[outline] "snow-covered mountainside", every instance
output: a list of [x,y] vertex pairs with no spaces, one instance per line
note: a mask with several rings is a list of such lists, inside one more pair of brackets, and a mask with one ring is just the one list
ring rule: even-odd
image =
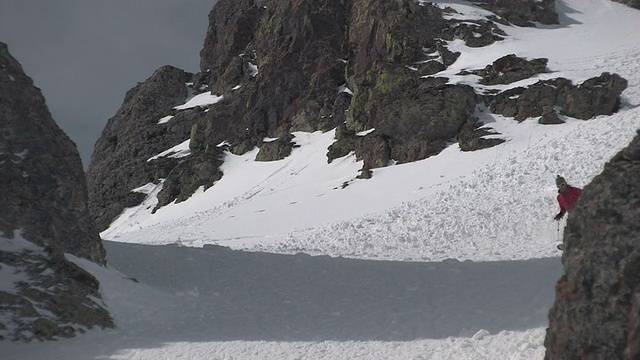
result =
[[[563,125],[539,125],[536,118],[520,122],[479,109],[476,115],[489,128],[494,129],[508,141],[492,148],[473,152],[462,152],[455,143],[439,155],[417,162],[373,170],[373,178],[365,180],[355,179],[362,165],[351,155],[326,164],[326,149],[334,140],[334,132],[294,133],[297,147],[287,159],[267,163],[254,161],[258,149],[241,156],[226,153],[222,169],[224,176],[214,186],[184,202],[164,207],[152,214],[161,185],[149,185],[132,191],[150,194],[142,205],[128,209],[101,235],[108,240],[148,244],[181,244],[189,246],[216,244],[242,249],[289,253],[301,252],[371,259],[437,261],[449,258],[489,261],[549,257],[556,257],[557,228],[551,220],[556,210],[554,177],[561,173],[575,186],[582,186],[601,171],[604,163],[631,140],[639,126],[635,108],[638,91],[634,84],[640,45],[635,37],[637,11],[606,1],[590,1],[583,3],[557,2],[562,25],[533,28],[502,27],[509,37],[488,47],[468,48],[461,42],[450,47],[462,53],[458,61],[437,76],[448,76],[451,83],[471,84],[479,92],[489,89],[502,90],[552,78],[564,77],[578,83],[603,72],[619,73],[631,82],[622,97],[623,109],[617,114],[584,121],[565,117]],[[513,53],[526,58],[547,57],[551,71],[510,85],[480,86],[475,75],[457,75],[463,70],[482,68],[499,57]],[[471,20],[490,14],[464,2],[444,3],[460,12],[456,16]],[[615,25],[630,36],[611,35]]]
[[[495,129],[507,142],[488,149],[462,153],[454,143],[437,156],[416,162],[374,169],[372,179],[356,179],[361,164],[351,155],[326,163],[326,149],[334,140],[334,132],[294,133],[297,146],[288,158],[271,162],[254,162],[257,150],[241,155],[225,154],[224,176],[208,190],[201,189],[186,201],[170,204],[153,212],[162,183],[131,190],[149,195],[141,205],[126,209],[101,235],[106,241],[108,268],[102,268],[81,259],[74,260],[99,278],[102,294],[119,328],[92,332],[76,339],[40,344],[2,344],[1,359],[47,358],[52,359],[346,359],[543,359],[547,312],[553,301],[555,283],[562,272],[557,246],[563,229],[551,220],[557,212],[555,175],[564,175],[571,184],[581,188],[600,172],[608,159],[629,143],[640,127],[640,11],[605,0],[557,0],[560,25],[529,28],[499,25],[508,37],[487,47],[468,48],[461,43],[449,44],[463,55],[440,75],[449,77],[451,83],[470,85],[477,89],[503,89],[561,76],[578,83],[605,72],[617,73],[629,81],[618,113],[585,121],[564,117],[561,125],[539,125],[536,118],[520,122],[479,109],[477,115],[487,128]],[[480,69],[507,53],[529,58],[546,57],[551,71],[511,85],[481,86],[474,75],[457,75],[461,70]],[[435,2],[455,9],[460,17],[471,19],[487,15],[486,11],[457,0]],[[177,154],[189,153],[184,145],[175,149]]]

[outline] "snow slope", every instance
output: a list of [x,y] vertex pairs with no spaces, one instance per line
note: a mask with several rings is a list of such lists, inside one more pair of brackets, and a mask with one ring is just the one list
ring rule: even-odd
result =
[[[630,81],[619,113],[586,121],[568,119],[564,125],[542,126],[534,118],[521,123],[478,109],[478,117],[509,140],[500,146],[471,153],[460,152],[455,144],[437,156],[418,162],[374,170],[372,180],[355,179],[361,165],[351,155],[326,164],[326,148],[333,140],[333,133],[295,133],[295,142],[300,145],[288,159],[267,163],[254,162],[255,151],[239,157],[228,153],[220,182],[182,203],[169,205],[151,214],[160,185],[151,184],[136,190],[150,195],[143,205],[128,209],[101,235],[106,241],[109,267],[103,268],[75,259],[99,278],[102,293],[119,327],[115,330],[93,331],[74,339],[35,344],[2,344],[1,359],[406,359],[542,359],[546,314],[553,301],[555,283],[562,271],[557,249],[559,230],[552,218],[557,212],[554,177],[561,173],[572,185],[583,186],[601,171],[606,161],[630,142],[640,125],[640,12],[607,0],[557,0],[561,25],[535,28],[501,27],[510,37],[487,48],[465,49],[459,60],[443,73],[452,81],[480,87],[473,76],[456,76],[460,70],[482,68],[505,54],[549,58],[550,73],[538,75],[538,80],[562,76],[580,82],[605,71],[618,73]],[[473,19],[485,13],[461,0],[437,1]],[[533,82],[527,79],[512,86]]]

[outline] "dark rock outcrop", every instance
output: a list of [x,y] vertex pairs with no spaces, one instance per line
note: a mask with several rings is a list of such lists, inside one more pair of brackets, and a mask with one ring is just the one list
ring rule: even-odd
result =
[[640,9],[640,0],[611,0],[613,1],[624,4],[628,6],[636,9]]
[[555,8],[555,0],[524,0],[520,1],[504,0],[473,0],[474,3],[497,14],[501,18],[517,26],[534,26],[534,22],[538,22],[547,25],[558,24],[559,20]]
[[550,322],[545,341],[547,359],[640,359],[640,186],[638,182],[640,175],[640,134],[628,146],[612,158],[605,166],[603,172],[584,188],[583,194],[569,216],[564,235],[564,253],[562,259],[566,271],[556,286],[556,301],[548,316]]
[[485,96],[485,101],[492,112],[515,118],[519,122],[531,117],[548,116],[559,109],[561,114],[580,119],[587,120],[599,115],[610,115],[618,110],[620,103],[620,95],[627,86],[627,80],[616,74],[604,73],[598,77],[589,79],[577,86],[572,84],[570,80],[563,78],[558,78],[551,80],[540,81],[529,87],[518,87],[507,90],[495,95]]
[[[144,198],[143,194],[131,192],[135,188],[165,178],[179,163],[178,159],[164,157],[154,161],[147,161],[152,157],[188,139],[194,118],[200,115],[201,110],[197,108],[184,110],[179,112],[172,108],[185,102],[191,90],[186,84],[192,80],[193,75],[173,67],[166,66],[157,70],[149,79],[130,90],[126,95],[122,106],[114,117],[110,119],[96,144],[87,175],[90,201],[89,207],[99,230],[103,230],[125,208],[139,204]],[[159,125],[160,119],[174,114],[174,118]]]
[[580,119],[589,119],[598,115],[610,115],[618,111],[620,104],[620,96],[622,92],[628,86],[628,81],[617,74],[604,73],[598,77],[588,79],[578,86],[572,87],[565,93],[564,101],[561,105],[563,114]]
[[[9,53],[6,45],[0,42],[0,183],[2,187],[0,194],[0,269],[5,277],[10,274],[21,279],[10,292],[0,290],[0,312],[12,322],[11,326],[0,325],[0,337],[16,340],[49,339],[59,336],[72,336],[78,330],[95,326],[113,326],[108,312],[93,299],[99,299],[97,280],[64,258],[64,252],[101,264],[105,264],[105,251],[87,207],[87,186],[79,154],[74,144],[55,123],[48,110],[41,92],[24,72],[19,64]],[[23,252],[11,243],[19,241],[32,249]]]
[[537,74],[545,72],[548,59],[543,58],[535,59],[529,61],[511,54],[498,59],[491,64],[480,70],[475,70],[468,72],[481,77],[480,83],[486,85],[509,84],[520,80],[529,78]]
[[295,144],[294,137],[291,133],[286,135],[272,141],[268,141],[264,142],[260,145],[260,149],[256,157],[256,161],[272,161],[281,160],[289,156],[294,148],[300,146]]
[[505,142],[505,140],[500,138],[485,138],[489,135],[500,135],[494,131],[483,128],[483,124],[475,118],[471,118],[467,123],[463,125],[458,135],[458,140],[461,151],[473,151],[488,148]]
[[378,163],[389,163],[368,152],[383,153],[378,150],[386,147],[390,148],[390,157],[400,163],[419,160],[439,153],[456,135],[462,126],[474,113],[476,104],[476,94],[471,87],[447,85],[447,79],[434,77],[420,78],[416,72],[424,74],[420,67],[431,63],[430,54],[436,54],[447,67],[441,37],[452,30],[453,25],[444,20],[440,9],[432,5],[420,6],[411,2],[393,2],[363,1],[351,9],[349,43],[354,44],[347,72],[347,84],[354,93],[346,120],[346,130],[356,133],[374,128],[386,145],[381,148],[378,140],[375,146],[362,148],[365,169],[375,168]]
[[20,65],[9,53],[6,45],[0,43],[0,180],[3,186],[0,196],[0,229],[5,236],[12,237],[15,230],[20,229],[26,239],[41,246],[56,248],[60,252],[67,252],[104,265],[106,253],[87,209],[87,186],[80,158],[75,145],[52,119],[40,90],[34,86],[32,81],[23,71]]

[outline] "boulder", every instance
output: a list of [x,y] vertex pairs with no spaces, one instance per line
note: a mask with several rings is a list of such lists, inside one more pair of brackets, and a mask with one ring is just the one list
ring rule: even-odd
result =
[[467,46],[476,48],[490,45],[498,41],[502,40],[506,37],[506,33],[499,28],[494,22],[483,20],[477,20],[471,21],[467,20],[458,22],[452,21],[454,23],[453,30],[455,37],[459,38],[464,41]]
[[489,85],[508,84],[532,77],[537,74],[545,72],[548,59],[542,58],[528,60],[518,57],[514,54],[510,54],[496,60],[491,64],[480,70],[473,70],[468,72],[481,77],[480,82],[482,84]]
[[504,139],[495,137],[487,138],[484,136],[494,136],[499,134],[492,130],[485,128],[483,128],[484,124],[478,121],[477,118],[470,118],[462,127],[458,135],[458,140],[459,146],[462,151],[474,151],[492,147],[505,142]]
[[597,77],[588,79],[578,86],[572,87],[566,92],[563,104],[561,104],[563,113],[568,116],[580,119],[589,119],[598,115],[610,115],[618,111],[620,104],[620,96],[622,92],[628,86],[628,81],[617,74],[611,74],[606,72]]
[[[144,194],[132,192],[136,188],[159,180],[157,175],[167,175],[177,165],[177,161],[147,161],[156,155],[188,139],[191,127],[202,109],[196,108],[178,112],[173,107],[183,104],[192,90],[187,85],[192,79],[193,75],[171,66],[164,66],[156,71],[152,76],[129,91],[126,95],[123,104],[114,117],[109,120],[95,146],[87,174],[91,213],[100,231],[105,230],[114,218],[118,216],[125,208],[137,205],[145,198]],[[159,123],[160,119],[174,114],[174,118],[165,123]]]
[[587,120],[599,115],[610,115],[618,110],[620,103],[620,95],[627,86],[627,80],[616,74],[604,73],[599,76],[589,79],[578,85],[572,84],[570,80],[563,78],[558,78],[550,80],[540,81],[526,88],[518,87],[503,91],[496,95],[485,95],[485,102],[493,113],[497,113],[523,121],[528,118],[546,115],[558,110],[561,114],[583,120]]
[[293,140],[294,138],[293,134],[288,134],[277,139],[270,141],[263,141],[261,145],[260,144],[260,149],[255,159],[257,161],[274,161],[281,160],[285,158],[290,155],[293,148],[298,147]]

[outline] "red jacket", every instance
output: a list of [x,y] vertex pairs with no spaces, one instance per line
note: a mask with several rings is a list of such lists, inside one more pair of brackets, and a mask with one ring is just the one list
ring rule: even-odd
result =
[[572,208],[573,208],[581,194],[582,190],[578,188],[567,185],[568,189],[564,192],[559,192],[557,198],[560,208],[562,214],[566,213]]

